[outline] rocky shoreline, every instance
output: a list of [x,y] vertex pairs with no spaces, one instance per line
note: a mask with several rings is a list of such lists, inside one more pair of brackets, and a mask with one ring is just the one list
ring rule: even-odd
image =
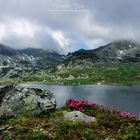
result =
[[56,101],[54,95],[50,91],[39,88],[30,88],[24,87],[17,85],[18,86],[11,85],[9,86],[1,87],[0,90],[0,118],[5,118],[13,116],[15,116],[19,115],[23,113],[28,113],[26,112],[37,115],[43,112],[47,112],[48,110],[55,109],[56,107]]

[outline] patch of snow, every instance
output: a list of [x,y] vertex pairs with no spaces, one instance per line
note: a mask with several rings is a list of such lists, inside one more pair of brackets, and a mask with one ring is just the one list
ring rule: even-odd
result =
[[23,56],[20,57],[24,60],[25,60],[25,57]]
[[10,61],[11,60],[7,59],[7,62],[10,63]]
[[33,61],[35,59],[31,54],[30,56],[25,54],[26,58],[30,61]]
[[12,58],[8,56],[7,58],[11,60],[12,60]]
[[133,46],[130,44],[129,47],[130,48]]
[[121,60],[123,58],[118,56],[118,57],[116,58]]
[[36,59],[31,55],[32,56],[30,56],[32,60]]
[[122,55],[126,54],[125,53],[125,51],[121,51],[120,49],[119,53]]
[[0,69],[4,68],[8,68],[10,66],[0,66]]

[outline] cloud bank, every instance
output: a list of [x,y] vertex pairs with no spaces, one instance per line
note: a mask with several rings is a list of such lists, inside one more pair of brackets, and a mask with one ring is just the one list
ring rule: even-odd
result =
[[140,35],[139,29],[140,25],[140,12],[139,8],[140,2],[139,0],[119,0],[115,1],[111,0],[94,0],[90,1],[84,0],[37,0],[0,0],[0,42],[8,45],[18,49],[30,47],[43,48],[57,51],[61,53],[66,53],[70,51],[74,51],[81,48],[89,49],[93,49],[99,46],[110,42],[111,41],[121,39],[131,39],[139,41]]

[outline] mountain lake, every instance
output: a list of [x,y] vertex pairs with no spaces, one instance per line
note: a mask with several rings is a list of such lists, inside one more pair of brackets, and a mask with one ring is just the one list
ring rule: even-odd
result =
[[71,98],[72,99],[79,99],[91,101],[96,103],[97,104],[103,105],[107,107],[110,106],[116,109],[118,109],[122,111],[127,111],[131,113],[136,115],[140,115],[140,86],[117,86],[99,85],[81,85],[75,86],[57,85],[52,85],[33,83],[35,84],[29,83],[25,83],[27,84],[20,84],[21,86],[30,87],[37,87],[49,90],[53,93],[54,93],[56,99],[57,105],[57,107],[61,107],[61,106],[65,105],[66,101]]

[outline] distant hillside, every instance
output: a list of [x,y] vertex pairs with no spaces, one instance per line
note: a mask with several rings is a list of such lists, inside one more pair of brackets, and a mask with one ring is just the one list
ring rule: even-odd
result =
[[128,40],[118,40],[120,41],[115,41],[104,46],[102,46],[96,49],[88,50],[81,49],[72,53],[70,53],[67,55],[61,55],[55,51],[51,51],[37,48],[30,48],[18,50],[7,46],[2,44],[0,44],[0,77],[9,77],[14,78],[12,77],[29,76],[41,70],[48,69],[53,72],[57,71],[59,69],[60,71],[62,67],[82,67],[91,66],[97,64],[104,64],[125,63],[129,63],[140,62],[140,45],[136,42]]
[[20,54],[18,52],[18,51],[15,50],[5,45],[1,44],[0,45],[0,55],[7,56],[11,56]]
[[82,49],[78,51],[71,53],[68,54],[67,59],[65,59],[63,63],[66,66],[64,67],[83,66],[95,64],[110,63],[127,62],[140,62],[140,44],[139,44],[136,42],[128,40],[118,40],[120,41],[115,41],[108,44],[104,46],[102,46],[96,49],[90,50],[86,50]]
[[11,78],[13,78],[23,76],[30,76],[30,75],[35,73],[40,70],[48,68],[59,64],[64,60],[63,55],[61,55],[58,53],[57,52],[40,49],[30,48],[19,50],[14,49],[10,47],[0,44],[0,77]]
[[25,54],[29,56],[30,57],[34,58],[33,62],[34,61],[36,62],[36,66],[44,68],[47,68],[61,63],[64,59],[63,55],[61,55],[58,53],[54,51],[45,50],[43,49],[28,48],[26,49],[20,50],[18,51],[22,54]]
[[57,53],[58,52],[49,51],[41,49],[30,48],[19,50],[14,49],[10,47],[0,44],[0,66],[5,65],[12,66],[10,67],[21,66],[27,66],[36,67],[36,66],[44,68],[50,67],[50,66],[58,64],[63,60],[63,56]]

